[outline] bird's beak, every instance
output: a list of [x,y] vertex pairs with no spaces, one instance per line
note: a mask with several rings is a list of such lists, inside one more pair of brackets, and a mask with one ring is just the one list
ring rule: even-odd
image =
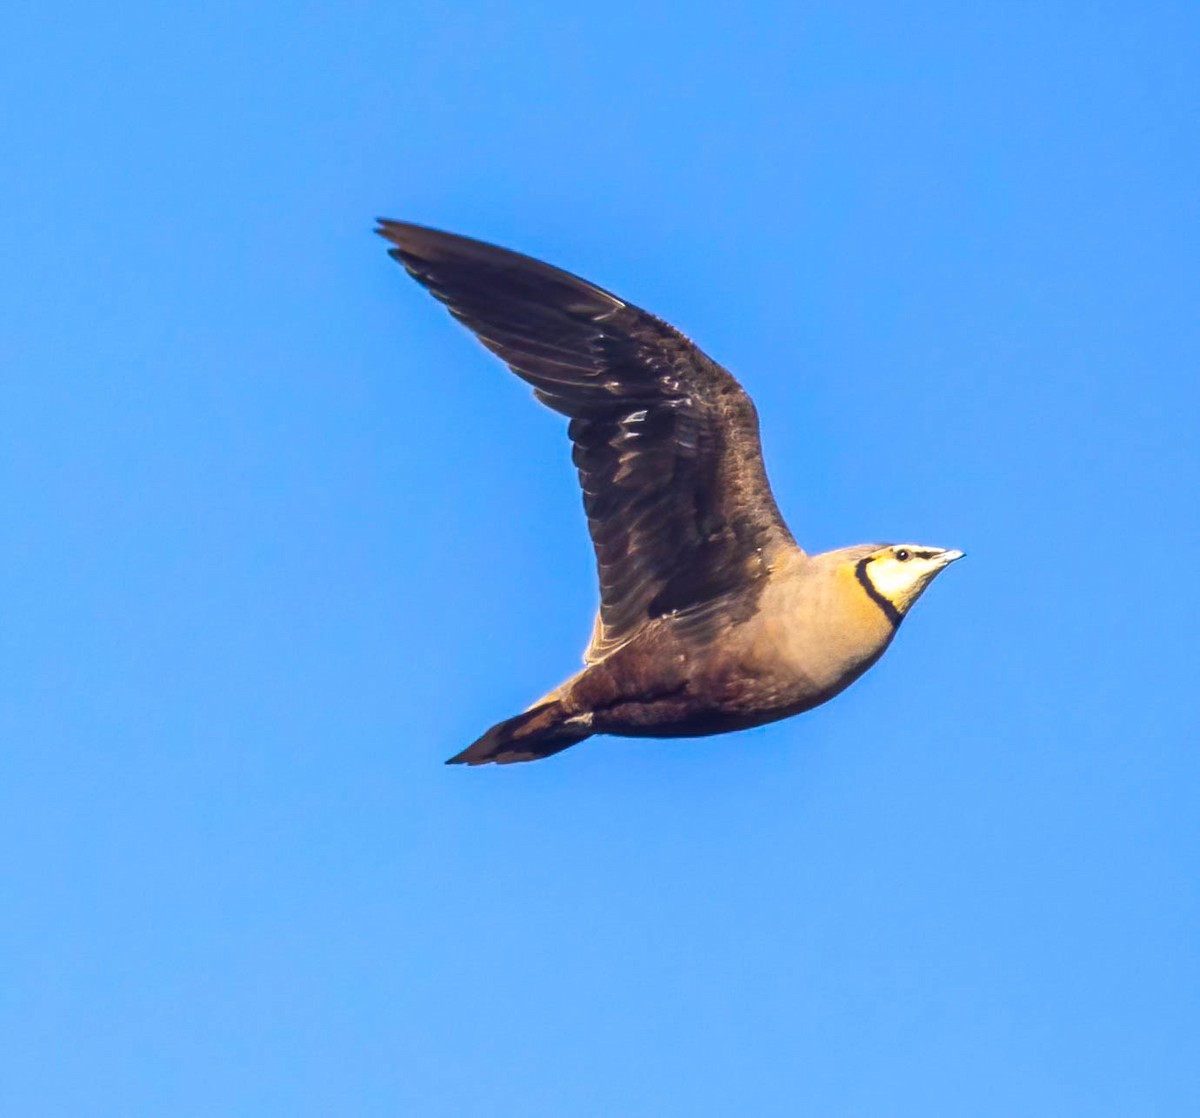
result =
[[963,551],[954,549],[944,550],[938,557],[939,565],[943,568],[964,557],[965,553]]

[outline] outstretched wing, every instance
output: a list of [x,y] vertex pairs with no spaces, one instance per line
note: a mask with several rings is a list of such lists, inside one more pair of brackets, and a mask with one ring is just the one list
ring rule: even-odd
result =
[[575,276],[528,257],[468,238],[382,219],[378,232],[396,246],[389,253],[534,389],[541,402],[570,417],[569,431],[599,570],[601,606],[586,661],[595,662],[629,639],[649,619],[694,608],[767,577],[770,557],[782,547],[796,547],[775,504],[763,467],[755,406],[734,378],[668,324]]

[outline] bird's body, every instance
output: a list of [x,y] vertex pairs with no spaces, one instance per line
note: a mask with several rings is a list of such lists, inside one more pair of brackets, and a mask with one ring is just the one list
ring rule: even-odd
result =
[[[884,651],[896,628],[860,588],[840,585],[847,576],[846,568],[796,551],[781,554],[760,587],[751,592],[736,592],[711,608],[719,632],[696,639],[706,620],[700,612],[656,619],[629,641],[550,693],[570,714],[588,719],[593,732],[662,736],[694,736],[745,728],[800,713],[831,698],[865,671]],[[810,619],[803,627],[791,622],[796,616]]]
[[498,724],[451,761],[473,764],[527,760],[549,755],[596,733],[636,736],[696,736],[752,727],[813,708],[845,689],[884,653],[905,613],[936,574],[962,553],[917,545],[860,545],[810,557],[795,543],[776,507],[763,466],[754,406],[732,376],[671,327],[597,287],[541,262],[466,238],[385,220],[379,232],[396,245],[391,254],[535,389],[538,399],[571,417],[570,432],[600,574],[601,605],[583,669],[520,715]]

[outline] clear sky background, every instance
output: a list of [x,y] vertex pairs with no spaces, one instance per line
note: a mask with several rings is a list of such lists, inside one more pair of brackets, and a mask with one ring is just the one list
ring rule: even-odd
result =
[[[8,1115],[794,1116],[1200,1114],[1200,636],[1200,9],[1190,3],[643,5],[367,3],[6,6],[0,21],[0,850],[0,1111]],[[880,666],[825,709],[758,731],[685,743],[596,739],[542,764],[463,771],[441,761],[574,670],[591,625],[595,576],[562,425],[394,265],[369,231],[377,213],[462,231],[551,259],[670,319],[740,377],[759,403],[770,475],[797,537],[812,550],[872,539],[916,540],[969,552],[920,602]]]

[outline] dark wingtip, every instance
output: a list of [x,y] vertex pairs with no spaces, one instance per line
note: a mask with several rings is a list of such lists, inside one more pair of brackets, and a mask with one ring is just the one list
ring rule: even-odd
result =
[[410,242],[423,232],[433,232],[421,226],[379,216],[376,220],[376,225],[373,232],[396,245],[401,245],[406,242]]
[[414,260],[423,259],[446,242],[466,241],[464,239],[419,225],[379,217],[374,232],[395,246],[387,251],[393,258],[411,271],[410,265]]
[[399,231],[403,228],[403,223],[384,217],[379,217],[375,219],[376,223],[373,232],[377,235],[398,244]]

